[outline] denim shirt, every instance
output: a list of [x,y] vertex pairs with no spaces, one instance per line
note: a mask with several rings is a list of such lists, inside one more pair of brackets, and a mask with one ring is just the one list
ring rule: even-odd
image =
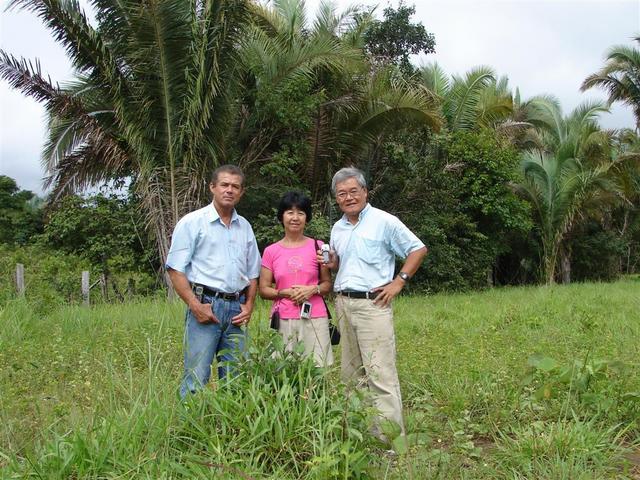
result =
[[229,227],[222,222],[218,213],[212,204],[181,217],[174,230],[170,249],[166,262],[166,266],[185,274],[188,280],[224,292],[236,292],[245,288],[250,280],[259,277],[261,260],[254,233],[248,221],[234,210]]
[[354,225],[349,222],[345,216],[336,222],[332,228],[330,244],[339,256],[339,269],[334,282],[334,291],[344,290],[367,291],[389,283],[393,279],[395,267],[395,256],[406,258],[410,253],[425,246],[415,234],[408,229],[398,218],[367,203],[364,209],[360,212],[358,222]]

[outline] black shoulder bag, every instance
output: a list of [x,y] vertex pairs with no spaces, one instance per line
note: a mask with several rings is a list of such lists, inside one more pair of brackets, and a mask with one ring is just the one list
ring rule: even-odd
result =
[[[329,320],[329,325],[328,325],[330,337],[331,345],[339,345],[341,336],[339,330],[336,325],[332,320],[332,316],[330,310],[324,297],[321,295],[323,301],[327,312],[327,316]],[[318,261],[318,280],[320,283],[321,266]],[[319,245],[317,239],[314,239],[316,252],[319,250]]]

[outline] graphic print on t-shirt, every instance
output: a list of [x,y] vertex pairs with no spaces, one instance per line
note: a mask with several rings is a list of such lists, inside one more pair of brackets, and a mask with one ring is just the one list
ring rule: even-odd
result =
[[297,255],[292,255],[287,261],[287,265],[289,272],[294,275],[294,284],[298,284],[298,272],[302,271],[303,264],[303,260],[301,256]]

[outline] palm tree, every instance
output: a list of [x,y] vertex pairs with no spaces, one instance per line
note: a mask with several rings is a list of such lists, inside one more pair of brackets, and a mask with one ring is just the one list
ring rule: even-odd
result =
[[[609,93],[609,104],[619,101],[630,106],[633,110],[636,120],[636,129],[640,129],[640,49],[623,45],[612,46],[608,52],[605,66],[599,71],[586,78],[581,87],[582,91],[595,87],[601,87]],[[640,45],[640,37],[635,37],[635,41]]]
[[[437,130],[442,124],[433,95],[425,89],[408,83],[392,68],[372,69],[363,51],[364,33],[370,18],[353,7],[338,14],[331,2],[321,2],[316,20],[311,23],[307,21],[303,2],[296,0],[277,0],[271,8],[255,7],[256,22],[243,49],[243,56],[254,79],[258,94],[263,89],[270,89],[279,94],[278,89],[298,80],[306,82],[310,93],[320,98],[305,135],[308,153],[304,162],[297,166],[298,177],[305,179],[314,200],[322,200],[328,191],[331,172],[347,163],[369,164],[372,145],[379,143],[385,134],[408,125],[424,125]],[[250,136],[270,139],[280,136],[282,132],[265,133],[273,122],[268,118],[252,122],[259,126]],[[268,158],[268,149],[261,149],[261,154]],[[256,111],[254,116],[259,117],[261,112]]]
[[636,130],[628,129],[620,129],[615,135],[614,151],[621,165],[617,176],[622,192],[623,201],[620,207],[617,232],[620,237],[625,240],[627,251],[626,259],[621,261],[620,269],[630,274],[633,270],[631,263],[631,254],[634,242],[633,237],[638,228],[633,226],[638,224],[640,212],[638,208],[640,204],[640,138]]
[[[294,85],[307,90],[309,96],[325,97],[328,90],[334,90],[330,83],[337,83],[364,69],[364,54],[353,39],[353,32],[361,29],[355,27],[355,9],[348,9],[338,15],[330,2],[321,2],[316,20],[310,24],[307,19],[304,2],[297,0],[277,0],[269,7],[254,5],[252,9],[254,23],[250,29],[242,46],[242,59],[251,78],[248,83],[254,98],[245,104],[245,117],[242,123],[249,128],[242,129],[238,137],[241,143],[245,143],[240,162],[244,167],[258,162],[267,164],[278,145],[278,139],[292,137],[293,131],[278,130],[278,125],[256,98],[281,98],[283,102],[294,103],[298,100],[287,98],[287,89]],[[322,106],[327,100],[318,105],[317,118],[310,120],[308,137],[310,156],[318,161],[324,144],[323,139],[326,135],[320,127],[326,118]],[[296,166],[298,177],[307,179],[309,185],[316,185],[327,166],[310,158],[309,164]]]
[[43,163],[48,174],[47,185],[53,187],[54,197],[112,180],[131,179],[133,187],[142,199],[161,259],[166,257],[171,230],[180,216],[207,198],[207,176],[213,167],[225,161],[236,109],[235,94],[239,84],[238,44],[250,17],[246,0],[207,0],[194,2],[163,0],[142,3],[137,0],[93,0],[97,27],[91,24],[75,0],[13,0],[10,6],[35,12],[65,48],[76,72],[75,81],[63,87],[54,84],[42,74],[38,65],[0,51],[0,76],[15,88],[45,104],[49,118],[49,137],[44,150]]
[[380,148],[388,134],[410,127],[418,128],[423,127],[435,132],[439,131],[444,121],[439,111],[437,98],[430,90],[420,85],[411,84],[405,80],[397,67],[387,66],[371,73],[366,77],[366,81],[359,81],[352,84],[349,92],[333,105],[334,151],[333,167],[338,168],[355,161],[373,177],[382,177],[384,173],[383,165],[378,153]]
[[556,128],[543,133],[544,148],[527,150],[523,155],[521,166],[523,177],[521,183],[515,186],[516,191],[531,202],[542,246],[541,268],[547,284],[555,283],[559,260],[564,281],[568,281],[570,274],[570,252],[566,244],[572,232],[581,221],[588,217],[599,217],[604,211],[604,207],[620,199],[621,189],[616,177],[624,159],[613,154],[612,144],[613,138],[612,132],[601,131],[596,122],[597,114],[607,110],[604,105],[597,103],[586,103],[579,107],[567,118],[563,118],[559,109],[548,112],[555,120]]
[[540,132],[556,129],[555,112],[560,109],[558,100],[551,95],[538,95],[526,100],[521,99],[518,89],[512,92],[506,76],[498,77],[491,68],[482,66],[473,68],[463,76],[456,75],[449,77],[436,62],[424,66],[419,70],[420,82],[437,96],[442,114],[445,119],[448,129],[452,131],[489,129],[494,130],[519,149],[541,146]]
[[421,83],[439,97],[442,114],[446,121],[448,127],[451,131],[464,130],[475,130],[481,128],[494,128],[509,117],[513,109],[513,101],[506,77],[497,78],[495,73],[491,68],[483,66],[473,68],[463,76],[453,75],[450,79],[437,63],[431,63],[421,68],[419,72]]
[[521,152],[530,149],[544,149],[544,143],[543,136],[545,132],[554,132],[557,127],[558,117],[561,107],[558,99],[551,95],[538,95],[523,101],[517,88],[513,98],[513,107],[509,117],[496,126],[496,130]]

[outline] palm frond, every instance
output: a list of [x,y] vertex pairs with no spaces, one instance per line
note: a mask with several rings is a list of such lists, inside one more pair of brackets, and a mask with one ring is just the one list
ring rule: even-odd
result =
[[463,78],[454,75],[452,85],[449,93],[445,99],[444,108],[444,113],[448,120],[449,127],[453,130],[458,130],[473,129],[477,122],[478,106],[481,100],[482,91],[495,79],[495,75],[492,69],[488,67],[480,66],[469,71]]
[[442,98],[446,97],[450,90],[450,82],[449,78],[441,67],[437,63],[433,62],[420,68],[419,72],[422,83],[436,95]]
[[249,12],[244,2],[217,2],[208,2],[207,16],[194,22],[193,27],[200,29],[200,33],[193,32],[194,43],[192,47],[191,62],[187,68],[184,113],[180,121],[180,144],[185,146],[184,163],[202,162],[202,157],[208,159],[207,168],[211,170],[225,154],[224,141],[233,123],[234,100],[239,87],[238,83],[241,64],[237,46],[248,22]]
[[349,135],[342,135],[344,144],[349,146],[349,151],[358,151],[365,143],[374,142],[379,135],[411,125],[427,127],[437,131],[442,127],[443,120],[439,113],[436,99],[430,91],[421,86],[413,86],[393,74],[393,68],[377,72],[368,82],[356,101],[350,104],[343,121],[343,127],[338,129],[349,133]]
[[0,78],[8,82],[11,87],[20,91],[27,96],[34,98],[37,102],[49,102],[56,98],[60,95],[60,89],[58,85],[54,85],[48,76],[45,78],[42,73],[39,61],[32,62],[22,58],[18,59],[12,55],[0,50]]
[[623,45],[615,45],[607,52],[605,65],[597,72],[588,76],[584,81],[581,87],[582,91],[596,87],[606,90],[609,104],[620,101],[632,107],[638,124],[640,124],[640,49]]
[[336,38],[341,37],[346,33],[357,27],[356,15],[360,12],[360,8],[356,6],[349,6],[338,14],[335,3],[329,0],[322,0],[318,8],[311,32],[311,36],[331,36]]

